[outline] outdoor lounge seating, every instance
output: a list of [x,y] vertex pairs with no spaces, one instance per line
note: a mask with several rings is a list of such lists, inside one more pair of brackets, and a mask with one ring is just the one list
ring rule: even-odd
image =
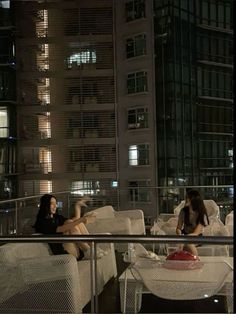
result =
[[[88,213],[95,213],[97,219],[92,223],[87,225],[87,228],[90,234],[96,233],[107,232],[113,234],[119,234],[130,235],[134,234],[145,235],[145,229],[144,216],[143,211],[139,209],[127,210],[116,211],[112,206],[104,206],[91,211]],[[127,244],[116,243],[115,248],[119,251],[125,251],[127,248]]]
[[234,214],[233,210],[226,216],[225,221],[225,225],[228,231],[230,236],[233,236],[233,228],[234,222],[233,224],[234,218]]
[[[46,313],[50,314],[55,313],[72,313],[74,314],[81,313],[84,306],[90,301],[91,297],[90,277],[91,275],[89,260],[82,260],[78,262],[75,257],[69,254],[61,255],[51,255],[48,244],[36,243],[12,243],[0,246],[0,313],[19,313],[23,314],[28,313]],[[117,275],[116,265],[113,244],[102,244],[108,254],[97,260],[97,283],[98,293],[101,293],[105,284],[113,277]]]
[[[203,200],[205,206],[207,211],[208,216],[211,217],[218,217],[219,219],[219,207],[215,202],[214,200]],[[184,207],[185,203],[184,199],[175,209],[174,207],[174,214],[177,215],[179,214],[180,210]]]
[[[219,217],[219,206],[212,200],[203,200],[206,207],[209,219],[209,225],[204,228],[203,234],[209,236],[228,236],[229,234],[228,230]],[[185,201],[182,201],[174,210],[174,214],[168,215],[168,219],[165,219],[165,215],[163,215],[163,219],[159,218],[156,223],[156,226],[152,228],[152,233],[157,234],[176,235],[176,228],[178,220],[178,215],[181,209],[184,207]],[[229,249],[227,245],[202,245],[197,248],[199,256],[229,256]],[[177,246],[171,245],[166,245],[166,249],[170,252],[176,250]]]

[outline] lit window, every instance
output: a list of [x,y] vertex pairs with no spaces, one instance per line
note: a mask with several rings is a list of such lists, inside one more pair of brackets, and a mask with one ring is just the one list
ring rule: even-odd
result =
[[149,165],[149,144],[141,144],[137,145],[133,145],[129,146],[129,165],[132,166],[136,166]]
[[9,9],[10,7],[10,0],[4,0],[0,1],[0,8]]
[[5,107],[0,107],[0,138],[4,138],[9,137],[9,128],[8,115],[7,108]]
[[[39,194],[51,193],[52,191],[52,181],[44,180],[40,180],[39,182],[40,192]],[[33,193],[36,194],[38,193]]]
[[133,202],[150,202],[150,181],[148,180],[137,180],[135,181],[130,181],[129,183],[129,187],[130,201]]
[[100,182],[98,181],[92,182],[94,181],[73,181],[71,184],[71,194],[80,195],[88,195],[86,194],[92,195],[96,194],[100,192]]
[[146,36],[145,34],[141,34],[133,37],[126,40],[126,57],[129,58],[130,58],[147,54],[146,53]]
[[126,22],[132,21],[137,19],[144,18],[145,16],[145,0],[131,0],[133,1],[128,1],[125,6],[126,20]]
[[75,53],[71,55],[67,58],[67,64],[68,68],[70,68],[74,66],[78,66],[82,64],[90,63],[91,64],[96,63],[96,52],[93,50],[88,50],[90,49],[83,51]]
[[148,109],[146,108],[135,108],[137,109],[132,109],[128,110],[128,129],[132,129],[147,128],[148,126]]
[[228,156],[233,157],[233,149],[228,149]]
[[134,93],[147,92],[148,88],[147,87],[147,72],[145,71],[141,71],[143,72],[137,72],[128,74],[127,81],[127,93],[130,94]]

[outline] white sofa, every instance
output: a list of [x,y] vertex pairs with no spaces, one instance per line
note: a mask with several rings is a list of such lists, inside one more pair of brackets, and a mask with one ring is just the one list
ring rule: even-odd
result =
[[[84,306],[91,300],[90,275],[90,260],[82,260],[78,262],[75,257],[69,254],[61,255],[52,255],[48,245],[41,243],[12,243],[0,246],[0,313],[22,314],[31,313],[46,313],[50,314],[55,313],[59,314],[70,313],[76,314],[81,313]],[[117,276],[116,262],[114,252],[114,246],[111,244],[100,245],[107,250],[108,254],[97,260],[97,271],[98,293],[101,293],[105,284],[113,277]]]
[[[203,235],[208,236],[228,236],[229,232],[219,217],[219,206],[212,200],[204,200],[204,204],[206,208],[209,219],[209,225],[203,228]],[[157,234],[176,235],[176,228],[178,220],[178,216],[180,211],[185,205],[185,201],[181,201],[181,202],[174,210],[174,214],[161,214],[157,222],[153,227],[151,231],[153,234]],[[197,248],[199,256],[207,256],[205,255],[214,256],[229,256],[229,249],[228,245],[207,245],[202,245]],[[173,245],[167,245],[166,248],[170,251],[176,250],[177,246]]]
[[97,232],[97,233],[108,232],[112,234],[141,234],[141,235],[145,234],[145,229],[144,216],[143,211],[139,209],[125,210],[116,211],[112,206],[108,205],[108,206],[101,207],[91,211],[88,213],[95,213],[96,219],[94,223],[86,225],[90,233]]
[[225,225],[228,231],[230,236],[233,236],[234,234],[234,212],[233,210],[227,215],[226,216],[225,221]]
[[[219,218],[220,214],[219,207],[214,200],[203,200],[205,206],[207,211],[208,216],[210,217],[212,217],[210,216]],[[183,200],[178,206],[174,208],[174,213],[175,215],[179,215],[180,210],[185,206],[185,200]]]
[[[86,225],[87,228],[90,234],[97,233],[102,233],[104,232],[113,234],[128,235],[132,235],[136,234],[138,235],[142,235],[146,234],[145,227],[144,216],[143,211],[139,209],[125,210],[116,211],[112,206],[108,205],[108,206],[101,207],[91,211],[88,213],[95,213],[97,219],[93,223]],[[116,243],[114,248],[119,251],[123,251],[127,249],[127,244]]]

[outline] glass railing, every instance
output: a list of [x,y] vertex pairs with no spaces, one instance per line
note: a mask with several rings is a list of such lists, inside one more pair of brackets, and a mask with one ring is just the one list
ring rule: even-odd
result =
[[[144,211],[145,224],[149,229],[160,214],[166,214],[173,215],[175,209],[185,197],[187,187],[172,186],[170,187],[131,187],[128,189],[119,189],[115,187],[110,189],[102,190],[98,188],[93,190],[85,189],[77,189],[52,193],[56,196],[58,204],[58,211],[68,218],[74,214],[74,203],[83,195],[89,195],[92,200],[88,203],[88,207],[83,209],[84,213],[90,210],[108,205],[112,205],[115,210],[140,209]],[[41,195],[19,198],[0,201],[0,234],[28,234],[33,232],[31,227],[34,222],[38,210],[39,202]],[[227,214],[232,210],[233,202],[233,186],[229,185],[221,186],[196,186],[192,187],[200,192],[204,200],[213,200],[219,208],[219,214],[220,218],[223,223]]]
[[[92,189],[76,189],[68,191],[57,192],[53,193],[57,198],[58,212],[62,214],[66,217],[71,217],[74,213],[74,203],[83,195],[89,195],[92,200],[88,203],[88,207],[82,209],[84,213],[93,209],[109,205],[113,206],[114,209],[119,211],[131,209],[140,209],[144,212],[145,224],[147,229],[151,227],[158,217],[162,215],[170,216],[174,214],[174,210],[185,198],[186,190],[189,186],[173,186],[169,187],[131,187],[127,189],[120,189],[116,187],[104,190],[98,188]],[[34,223],[38,210],[39,202],[41,195],[19,198],[0,201],[0,235],[11,234],[28,234],[33,232],[31,227]],[[232,210],[233,204],[233,186],[229,185],[219,186],[196,186],[192,187],[200,192],[204,200],[213,200],[219,208],[219,217],[223,223],[227,214]]]

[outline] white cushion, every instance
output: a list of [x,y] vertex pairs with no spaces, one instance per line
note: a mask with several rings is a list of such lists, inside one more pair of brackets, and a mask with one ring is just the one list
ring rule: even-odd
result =
[[[210,200],[203,200],[205,206],[207,211],[208,216],[211,217],[219,217],[219,206],[214,202],[216,201]],[[180,210],[185,206],[185,201],[181,201],[181,203],[174,209],[174,213],[175,215],[179,215]]]
[[232,210],[228,215],[226,215],[225,221],[225,225],[233,225],[233,221],[234,217],[233,212]]
[[101,207],[91,211],[88,213],[94,213],[96,214],[96,218],[99,219],[109,218],[113,218],[115,217],[114,210],[112,206],[103,206],[105,207]]
[[0,247],[0,262],[8,264],[9,263],[13,264],[17,263],[19,259],[37,258],[41,258],[41,257],[50,255],[51,253],[48,244],[40,243],[10,243],[4,245]]

